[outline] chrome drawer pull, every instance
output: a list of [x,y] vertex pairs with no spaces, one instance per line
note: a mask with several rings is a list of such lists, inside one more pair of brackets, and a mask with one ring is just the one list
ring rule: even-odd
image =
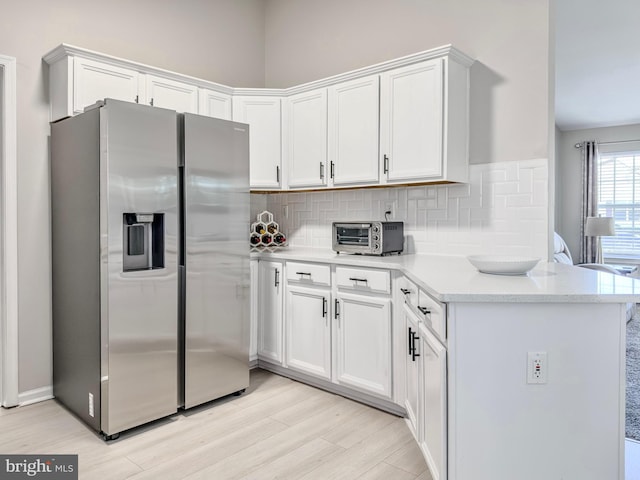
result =
[[418,310],[420,310],[421,313],[426,316],[427,315],[431,313],[431,312],[427,307],[417,306]]

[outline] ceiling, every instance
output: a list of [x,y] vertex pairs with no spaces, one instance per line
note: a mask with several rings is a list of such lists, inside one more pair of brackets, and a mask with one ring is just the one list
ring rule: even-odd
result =
[[640,123],[640,0],[556,0],[556,95],[555,104],[556,124],[562,131]]

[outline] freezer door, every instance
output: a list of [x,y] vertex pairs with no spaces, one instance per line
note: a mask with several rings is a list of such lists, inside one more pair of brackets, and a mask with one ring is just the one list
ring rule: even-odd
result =
[[107,434],[112,434],[173,413],[177,408],[177,332],[178,310],[177,256],[178,242],[178,158],[177,115],[174,111],[110,100],[100,110],[101,157],[100,214],[101,244],[101,332],[102,430]]
[[249,242],[249,150],[247,125],[196,115],[184,114],[184,260],[186,273],[184,306],[185,366],[184,389],[184,406],[188,408],[246,388],[249,382]]

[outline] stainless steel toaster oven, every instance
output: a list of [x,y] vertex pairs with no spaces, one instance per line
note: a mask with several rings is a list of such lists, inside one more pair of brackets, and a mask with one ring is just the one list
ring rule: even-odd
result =
[[403,250],[404,234],[403,229],[403,222],[373,221],[363,221],[361,222],[333,222],[333,234],[332,247],[334,251],[348,253],[374,255],[384,255],[392,253],[401,253]]

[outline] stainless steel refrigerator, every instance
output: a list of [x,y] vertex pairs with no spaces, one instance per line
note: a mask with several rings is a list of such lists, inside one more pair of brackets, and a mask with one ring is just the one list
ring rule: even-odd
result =
[[248,125],[108,99],[93,110],[51,124],[52,263],[54,396],[92,427],[110,439],[125,430],[211,400],[241,391],[248,386],[249,277],[247,232],[249,228]]

